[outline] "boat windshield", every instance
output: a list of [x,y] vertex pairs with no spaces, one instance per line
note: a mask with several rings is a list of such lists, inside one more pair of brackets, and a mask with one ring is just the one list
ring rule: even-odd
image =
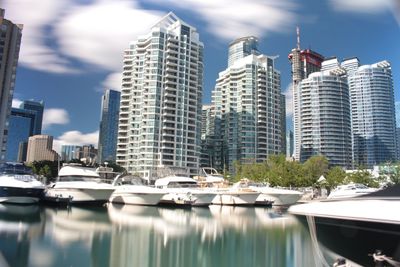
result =
[[167,187],[172,188],[181,188],[196,187],[198,186],[196,181],[190,182],[191,181],[177,182],[173,181],[175,182],[170,182]]
[[14,174],[23,175],[33,175],[33,172],[31,168],[21,163],[3,163],[1,164],[0,165],[0,174],[7,174],[16,175]]

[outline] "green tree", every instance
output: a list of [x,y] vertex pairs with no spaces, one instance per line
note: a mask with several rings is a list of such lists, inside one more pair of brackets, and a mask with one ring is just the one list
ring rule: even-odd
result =
[[326,176],[327,173],[329,168],[329,164],[327,159],[325,156],[317,155],[318,156],[313,156],[308,159],[303,165],[306,182],[307,186],[310,186],[315,184],[320,177],[322,175]]
[[374,179],[369,171],[365,169],[360,169],[348,175],[345,180],[347,182],[351,182],[363,184],[369,187],[379,187],[379,184],[378,180]]
[[346,174],[344,170],[340,167],[336,166],[337,167],[330,168],[327,173],[326,176],[326,185],[328,192],[336,187],[341,184],[343,184]]

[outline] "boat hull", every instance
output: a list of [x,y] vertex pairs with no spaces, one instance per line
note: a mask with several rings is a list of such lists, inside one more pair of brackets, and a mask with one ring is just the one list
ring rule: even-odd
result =
[[84,188],[48,188],[45,193],[45,199],[49,202],[57,202],[60,200],[68,199],[69,204],[83,204],[87,203],[98,204],[102,204],[108,202],[109,199],[114,190],[115,189],[102,189],[96,188],[98,189]]
[[295,203],[300,199],[302,195],[298,194],[273,194],[263,193],[256,199],[256,204],[263,203],[270,203],[274,206],[289,206]]
[[254,205],[259,195],[259,193],[253,192],[218,192],[214,199],[213,198],[212,204],[217,205],[230,205],[239,206]]
[[165,193],[150,193],[128,192],[114,192],[111,196],[109,201],[113,203],[127,204],[134,205],[157,205]]
[[202,206],[207,206],[211,205],[212,202],[216,196],[216,194],[214,193],[192,193],[193,206],[201,207]]
[[44,188],[33,188],[27,187],[29,188],[12,187],[8,187],[2,186],[4,187],[0,187],[0,203],[4,203],[25,204],[33,204],[38,202],[42,196],[43,194]]
[[[376,222],[349,220],[321,217],[308,217],[296,215],[304,225],[308,228],[310,232],[314,232],[318,240],[326,247],[343,257],[351,260],[362,266],[371,266],[372,260],[370,255],[377,250],[381,250],[385,256],[391,257],[396,261],[400,261],[400,224],[393,224]],[[308,222],[312,219],[312,223]],[[316,225],[314,229],[312,225]]]
[[186,207],[191,207],[193,203],[193,201],[190,194],[185,193],[167,193],[161,198],[158,204],[161,205],[169,206]]

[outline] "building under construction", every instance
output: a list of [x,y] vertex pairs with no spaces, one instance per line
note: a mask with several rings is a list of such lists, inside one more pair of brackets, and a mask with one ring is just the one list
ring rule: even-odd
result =
[[318,53],[309,49],[301,50],[300,45],[300,36],[299,29],[297,26],[297,47],[291,50],[291,52],[288,56],[292,66],[292,79],[293,101],[293,115],[294,137],[294,157],[296,161],[300,159],[300,125],[300,107],[299,105],[300,89],[298,86],[300,82],[304,79],[308,77],[308,75],[314,72],[320,71],[321,67],[321,64],[324,59],[324,57]]

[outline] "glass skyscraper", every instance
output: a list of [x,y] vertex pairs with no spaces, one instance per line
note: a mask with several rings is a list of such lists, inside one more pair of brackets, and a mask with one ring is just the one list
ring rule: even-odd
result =
[[16,70],[18,61],[23,25],[15,24],[5,18],[5,10],[0,7],[0,161],[4,161],[5,157],[8,132],[8,121],[11,110],[13,94],[15,84]]
[[[260,54],[254,45],[258,41],[253,37],[245,37],[232,42],[229,52],[229,58],[234,58],[234,62],[224,71],[220,72],[213,93],[212,101],[215,107],[215,117],[216,136],[220,136],[222,141],[223,163],[224,169],[233,172],[233,161],[239,161],[245,163],[265,160],[268,155],[281,153],[282,149],[281,98],[280,73],[274,68],[274,58]],[[252,53],[248,55],[245,44],[251,38],[252,42]],[[237,50],[238,47],[244,49],[242,53]]]
[[15,108],[12,108],[11,113],[9,120],[8,136],[7,145],[6,155],[5,159],[8,161],[22,161],[26,160],[26,156],[21,150],[21,159],[18,158],[19,152],[19,147],[25,147],[21,144],[28,143],[28,138],[33,135],[35,119],[37,115],[35,111],[28,110]]
[[201,110],[203,82],[203,45],[195,28],[182,21],[174,13],[169,13],[151,28],[150,33],[131,43],[129,49],[125,51],[119,120],[117,155],[117,163],[122,166],[130,173],[136,173],[147,179],[152,179],[156,170],[167,167],[172,168],[186,168],[192,175],[197,174],[199,165],[201,125]]
[[98,152],[98,162],[101,163],[105,161],[110,161],[115,162],[116,158],[116,151],[118,131],[118,122],[120,103],[120,99],[121,93],[118,91],[110,90],[106,90],[102,98],[101,111],[100,127],[99,131]]
[[394,98],[394,92],[390,62],[383,61],[370,65],[360,65],[357,58],[352,58],[342,62],[342,66],[348,71],[348,81],[351,99],[352,121],[353,145],[353,154],[355,167],[360,166],[371,167],[388,161],[392,161],[396,159],[396,129]]
[[9,124],[7,145],[6,160],[9,161],[22,161],[26,160],[26,150],[29,136],[37,135],[41,134],[43,113],[44,108],[43,101],[38,102],[31,100],[26,100],[21,103],[20,108],[12,108],[9,120]]
[[44,106],[43,101],[26,100],[21,103],[20,108],[20,109],[31,110],[29,111],[34,111],[36,114],[34,122],[32,135],[37,135],[41,134],[42,128],[42,122],[43,118]]

